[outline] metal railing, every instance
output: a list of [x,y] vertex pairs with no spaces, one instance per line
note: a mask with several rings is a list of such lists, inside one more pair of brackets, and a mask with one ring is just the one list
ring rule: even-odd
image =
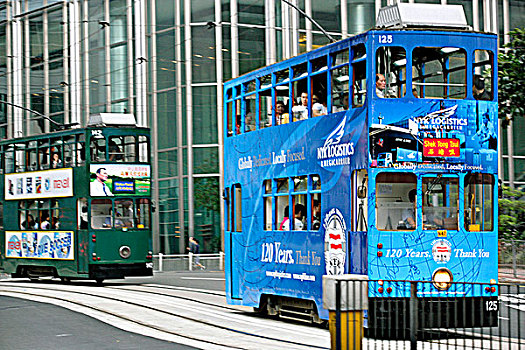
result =
[[508,278],[525,279],[525,240],[508,240],[500,239],[498,243],[498,259],[499,275],[504,278]]
[[[410,281],[373,281],[339,280],[335,286],[335,310],[330,310],[330,325],[332,340],[332,349],[492,349],[525,349],[525,286],[517,283],[499,284],[452,283],[448,291],[457,297],[445,297],[432,286],[432,282]],[[360,304],[363,292],[372,289],[366,293],[372,295],[379,291],[384,297],[368,297],[367,309],[363,322],[359,322],[360,313],[359,308],[345,308],[345,305]],[[485,297],[462,297],[461,295],[469,291]]]
[[196,257],[200,259],[200,264],[204,265],[209,270],[224,270],[224,255],[223,251],[218,253],[210,254],[195,254],[191,253],[185,254],[165,254],[161,253],[153,255],[154,271],[156,272],[179,271],[190,271],[201,268],[196,265]]

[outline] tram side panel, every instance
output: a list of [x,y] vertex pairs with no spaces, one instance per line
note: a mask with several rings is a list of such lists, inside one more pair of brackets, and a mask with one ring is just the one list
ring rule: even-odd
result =
[[[225,163],[233,166],[227,170],[225,182],[229,186],[240,184],[242,188],[242,232],[228,232],[225,244],[231,265],[226,267],[228,302],[258,307],[261,295],[274,295],[315,301],[322,319],[327,317],[327,312],[321,309],[322,301],[322,275],[327,274],[341,274],[350,270],[364,271],[367,267],[353,266],[349,259],[351,245],[362,247],[364,243],[348,242],[351,222],[349,177],[352,169],[365,167],[368,158],[366,152],[367,134],[365,116],[365,110],[352,111],[255,132],[226,139]],[[277,205],[279,193],[273,188],[273,230],[263,231],[264,223],[263,180],[287,179],[318,174],[321,182],[321,224],[319,230],[305,230],[283,231],[274,216],[283,210],[284,204]],[[313,188],[311,182],[305,198],[311,201]],[[354,264],[360,265],[364,259],[355,259]],[[294,194],[291,188],[289,194],[292,199]]]

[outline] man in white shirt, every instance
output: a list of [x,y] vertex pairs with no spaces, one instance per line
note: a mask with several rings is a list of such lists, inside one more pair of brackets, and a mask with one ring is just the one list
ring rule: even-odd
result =
[[100,168],[96,171],[96,175],[97,177],[90,185],[90,195],[93,196],[114,196],[109,188],[105,183],[105,182],[108,178],[108,174],[106,169],[104,168]]
[[295,121],[301,120],[308,119],[308,93],[306,92],[302,92],[300,97],[301,103],[300,105],[295,106],[294,105],[292,109],[294,120]]

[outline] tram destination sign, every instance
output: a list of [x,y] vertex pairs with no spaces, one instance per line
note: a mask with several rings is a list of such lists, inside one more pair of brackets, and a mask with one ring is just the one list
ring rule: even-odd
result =
[[70,168],[54,169],[41,171],[7,174],[5,176],[5,200],[35,199],[40,198],[46,198],[69,197],[73,196],[73,170]]
[[460,140],[451,138],[424,138],[423,141],[423,155],[426,157],[460,157]]

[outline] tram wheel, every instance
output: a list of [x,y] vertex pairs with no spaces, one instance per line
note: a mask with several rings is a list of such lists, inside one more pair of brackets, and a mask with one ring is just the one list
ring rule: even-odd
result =
[[71,283],[71,279],[67,277],[60,277],[61,281],[64,283]]
[[96,284],[100,286],[103,284],[104,279],[100,278],[97,278],[96,280]]

